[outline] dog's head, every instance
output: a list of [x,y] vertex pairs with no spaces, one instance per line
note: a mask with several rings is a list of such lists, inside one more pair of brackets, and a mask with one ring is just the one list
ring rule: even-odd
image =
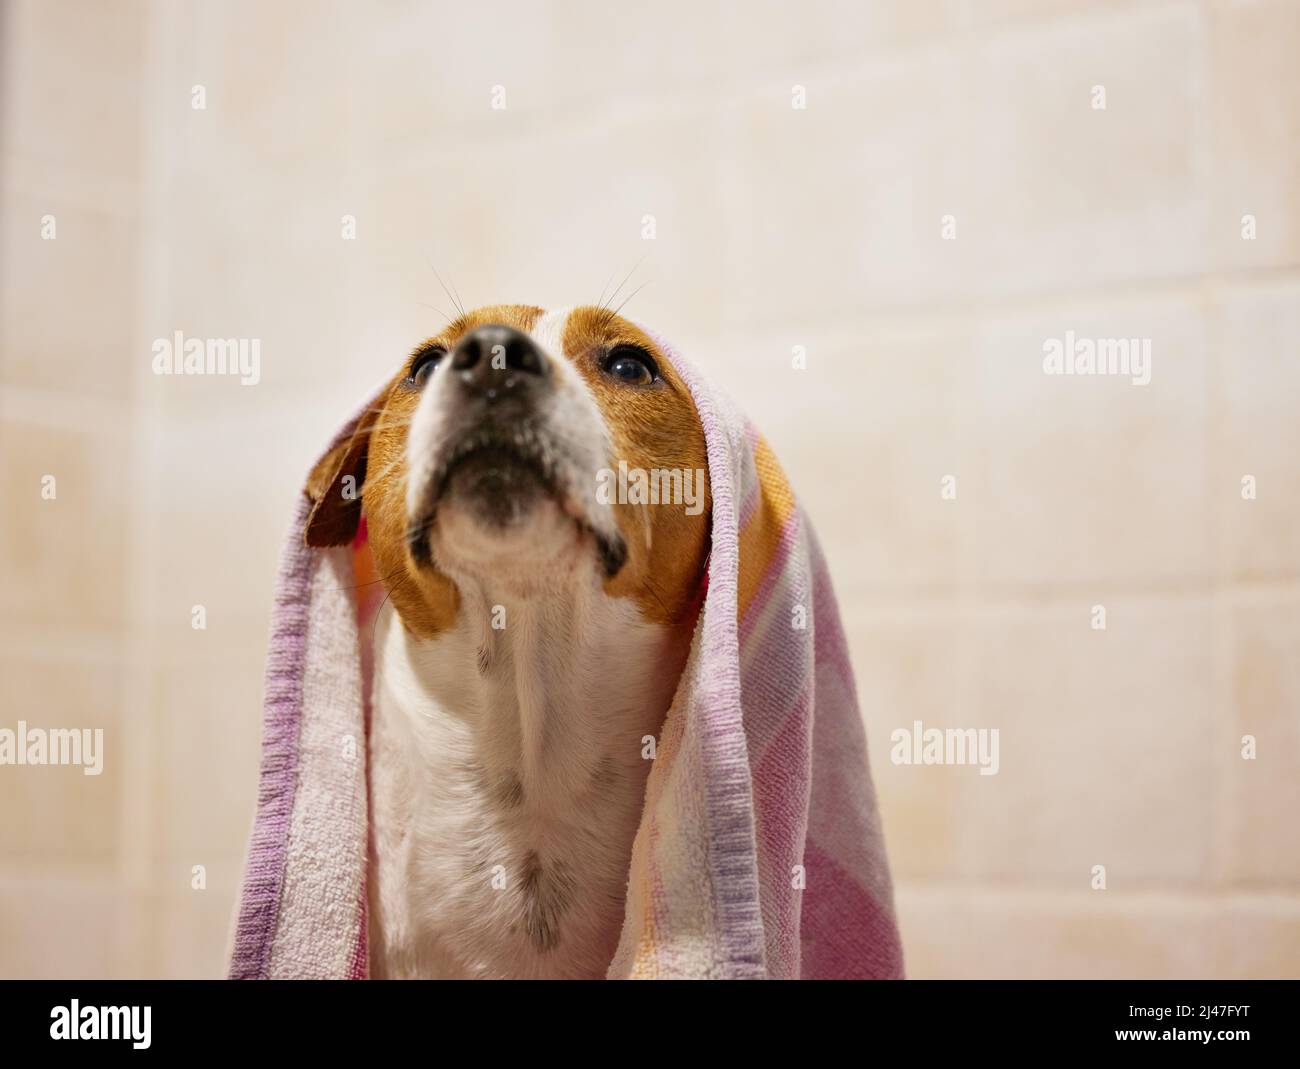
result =
[[711,511],[704,436],[690,391],[652,339],[635,325],[599,307],[548,314],[538,307],[490,306],[462,316],[414,349],[350,438],[325,456],[309,477],[307,492],[313,503],[305,539],[315,547],[351,542],[364,510],[375,563],[407,628],[431,636],[453,625],[464,584],[477,584],[525,598],[593,572],[609,596],[635,599],[645,618],[670,625],[691,611],[708,550]]

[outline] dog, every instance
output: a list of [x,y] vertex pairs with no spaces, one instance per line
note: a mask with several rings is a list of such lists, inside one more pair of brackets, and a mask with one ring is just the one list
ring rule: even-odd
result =
[[[649,333],[603,307],[558,311],[506,304],[465,313],[414,350],[348,439],[327,454],[309,475],[307,542],[318,547],[350,544],[363,517],[373,560],[394,612],[381,612],[375,626],[370,762],[372,823],[369,893],[371,974],[391,978],[603,978],[619,942],[632,844],[641,814],[651,753],[686,660],[703,595],[711,517],[704,432],[691,393]],[[647,502],[644,494],[610,493],[609,473],[698,473],[702,499]]]

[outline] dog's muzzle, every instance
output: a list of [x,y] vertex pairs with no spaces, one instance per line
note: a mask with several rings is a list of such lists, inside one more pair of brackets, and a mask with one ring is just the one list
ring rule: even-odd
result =
[[[441,435],[424,505],[408,529],[408,545],[417,563],[430,562],[429,527],[440,504],[446,499],[471,512],[486,527],[507,528],[521,521],[539,501],[547,497],[561,502],[572,495],[565,454],[549,422],[552,395],[557,388],[556,373],[544,351],[529,336],[509,326],[493,324],[478,327],[461,338],[446,357],[447,426]],[[585,517],[575,516],[595,537],[606,575],[616,574],[626,559],[626,548],[617,532],[601,533]]]

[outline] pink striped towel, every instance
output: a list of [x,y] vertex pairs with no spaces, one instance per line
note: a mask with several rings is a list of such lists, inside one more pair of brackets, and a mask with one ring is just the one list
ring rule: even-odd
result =
[[[890,878],[847,650],[827,569],[811,527],[765,442],[735,409],[664,346],[695,398],[707,442],[713,516],[707,591],[690,656],[660,736],[632,858],[621,941],[607,974],[611,978],[899,978],[903,969]],[[366,721],[368,652],[362,649],[371,599],[357,599],[357,570],[368,559],[363,528],[353,549],[313,550],[303,544],[305,501],[298,510],[281,568],[268,664],[259,796],[230,968],[232,978],[366,976]],[[335,438],[350,436],[355,418]]]

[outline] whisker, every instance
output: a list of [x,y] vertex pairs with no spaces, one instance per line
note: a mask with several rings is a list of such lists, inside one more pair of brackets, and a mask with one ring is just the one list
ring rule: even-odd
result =
[[[365,484],[382,482],[386,478],[398,467],[405,464],[407,460],[406,453],[403,451],[378,474],[372,475],[368,472],[363,484],[363,494]],[[451,432],[447,432],[431,443],[430,448],[434,451],[440,450],[452,437]],[[405,423],[393,425],[395,426],[409,426],[409,420]],[[409,469],[402,474],[405,478],[409,473]]]
[[417,304],[435,311],[444,318],[449,325],[452,321],[450,316],[446,313],[442,309],[427,302],[418,301]]
[[390,601],[394,592],[399,589],[410,577],[409,571],[400,582],[390,589],[376,611],[372,627],[371,642],[373,646],[377,632],[377,625],[384,608]]
[[617,316],[626,305],[632,299],[649,284],[649,279],[644,283],[639,286],[626,297],[614,311],[610,313],[608,318],[610,321]]
[[387,582],[405,569],[399,567],[391,574],[386,576],[382,576],[377,579],[353,585],[341,586],[335,589],[342,590],[355,590]]
[[[639,261],[631,268],[608,298],[608,303],[612,303],[632,276],[644,262],[645,258],[644,254]],[[606,307],[603,303],[601,307]]]
[[616,274],[616,268],[610,274],[602,288],[599,298],[595,305],[595,307],[604,309],[605,295]]
[[456,297],[456,304],[463,318],[465,315],[465,310],[462,302],[460,298],[459,292],[453,280],[449,276],[448,280]]
[[395,418],[387,420],[379,420],[369,428],[369,433],[373,434],[376,431],[407,427],[411,425],[414,417],[412,416]]
[[449,300],[457,310],[461,318],[464,318],[465,312],[457,296],[453,296],[452,292],[448,287],[435,267],[426,255],[426,262]]
[[406,463],[406,458],[404,454],[395,459],[386,466],[380,473],[372,475],[368,472],[363,485],[362,493],[364,494],[364,484],[372,484],[376,485],[384,481],[397,467]]

